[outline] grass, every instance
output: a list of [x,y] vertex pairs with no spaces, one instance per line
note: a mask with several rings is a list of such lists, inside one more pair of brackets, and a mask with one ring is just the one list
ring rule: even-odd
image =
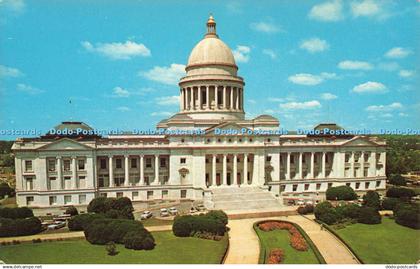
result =
[[165,219],[149,218],[150,219],[142,220],[141,221],[145,227],[150,226],[159,226],[168,225],[172,225],[174,221],[169,219]]
[[310,248],[306,251],[298,251],[291,247],[290,244],[289,232],[285,230],[275,230],[267,232],[259,230],[257,227],[256,231],[258,236],[261,241],[261,244],[263,248],[267,249],[267,255],[266,259],[268,258],[268,254],[272,248],[279,248],[283,249],[285,254],[285,260],[281,263],[288,264],[317,264],[319,263],[312,249]]
[[420,231],[402,226],[396,223],[391,219],[383,216],[381,224],[372,225],[362,224],[359,223],[350,225],[345,228],[336,230],[336,231],[353,249],[365,264],[410,264],[414,263],[420,259],[420,245],[419,241],[420,235]]
[[216,264],[220,263],[226,249],[228,241],[227,237],[220,241],[216,241],[194,238],[184,238],[176,237],[170,232],[152,232],[157,245],[154,250],[146,251],[142,250],[140,251],[125,249],[123,245],[117,245],[118,255],[114,256],[108,256],[104,246],[100,245],[93,245],[84,240],[75,240],[50,242],[36,243],[38,244],[28,243],[16,245],[0,246],[0,259],[6,263],[19,264]]

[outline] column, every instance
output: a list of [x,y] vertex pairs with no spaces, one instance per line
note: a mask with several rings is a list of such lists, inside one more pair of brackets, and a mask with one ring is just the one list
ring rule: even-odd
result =
[[212,185],[217,186],[216,177],[216,164],[217,166],[216,159],[217,157],[214,153],[212,156]]
[[194,108],[194,103],[193,92],[193,88],[187,88],[189,93],[190,99],[190,109],[188,110],[193,110]]
[[57,172],[58,188],[60,190],[64,189],[63,188],[63,184],[62,171],[62,160],[61,156],[59,156],[55,159],[57,159],[57,169],[56,167]]
[[140,155],[140,159],[139,163],[140,162],[139,166],[140,170],[140,185],[144,185],[144,155]]
[[233,89],[235,88],[231,87],[230,94],[230,109],[233,109]]
[[202,104],[202,95],[201,86],[199,86],[198,89],[198,109],[201,110]]
[[[237,184],[237,154],[234,154],[233,161],[233,179],[234,183],[231,185],[236,184]],[[239,183],[238,185],[240,185]]]
[[325,160],[326,162],[326,153],[324,150],[322,153],[322,163],[321,161],[322,168],[322,172],[321,177],[324,178],[326,177],[325,168],[326,164]]
[[376,176],[376,153],[375,151],[371,151],[370,153],[369,160],[369,175],[370,177],[375,176]]
[[77,189],[77,164],[76,166],[77,158],[74,156],[72,156],[72,187],[73,189]]
[[129,155],[125,155],[124,157],[125,157],[124,163],[125,167],[125,171],[124,186],[129,186]]
[[299,152],[299,178],[303,179],[303,166],[302,168],[303,162],[303,153],[301,152]]
[[354,175],[354,168],[355,160],[354,151],[352,151],[351,154],[350,171],[350,177],[352,177],[353,179]]
[[109,185],[110,187],[114,187],[114,183],[113,170],[113,158],[110,154],[109,156]]
[[361,163],[361,177],[364,177],[364,153],[362,150],[361,155],[361,159],[360,157]]
[[236,95],[235,102],[236,100],[235,109],[238,110],[239,108],[239,88],[236,88]]
[[214,86],[215,88],[215,108],[217,111],[218,107],[218,86]]
[[314,177],[314,163],[315,153],[313,152],[311,152],[311,156],[310,171],[310,178],[313,179]]
[[225,85],[223,88],[223,109],[226,109],[226,94],[227,88]]
[[286,175],[286,180],[290,180],[290,163],[291,153],[289,152],[287,152],[287,161],[286,166],[287,164]]
[[180,110],[183,111],[184,107],[184,95],[183,90],[181,87],[180,94]]
[[206,104],[207,102],[206,107],[206,109],[210,109],[210,105],[209,86],[206,86]]
[[244,177],[243,175],[244,180],[244,184],[246,184],[250,185],[250,183],[248,181],[248,154],[245,153],[244,155],[243,166],[244,166],[243,169]]
[[155,177],[153,183],[154,185],[158,185],[160,183],[159,180],[159,155],[155,155],[154,158],[155,156]]
[[227,185],[227,155],[225,154],[223,154],[223,173],[222,178],[223,176],[223,181],[222,185],[225,186]]

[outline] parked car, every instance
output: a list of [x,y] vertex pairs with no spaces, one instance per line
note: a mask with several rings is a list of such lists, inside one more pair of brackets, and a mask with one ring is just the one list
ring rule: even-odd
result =
[[160,216],[163,217],[168,217],[170,215],[168,209],[164,208],[160,209]]
[[202,204],[200,204],[196,206],[196,209],[199,211],[205,211],[206,209],[204,205]]
[[173,207],[169,208],[169,213],[172,215],[177,215],[178,213],[178,211],[176,207]]
[[153,213],[152,215],[152,212],[148,211],[144,211],[140,216],[140,219],[143,220],[147,219],[151,217],[152,217]]
[[299,199],[296,204],[300,206],[301,206],[305,205],[305,201],[303,199]]
[[53,223],[47,226],[47,229],[50,230],[54,230],[62,228],[66,226],[66,222],[60,221],[54,221]]
[[313,205],[313,201],[312,201],[309,200],[305,202],[305,205]]

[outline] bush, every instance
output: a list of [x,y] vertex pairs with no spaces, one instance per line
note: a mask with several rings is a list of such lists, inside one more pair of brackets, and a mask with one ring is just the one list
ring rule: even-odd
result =
[[104,215],[100,214],[81,214],[79,215],[73,216],[68,222],[68,227],[70,231],[82,231],[93,221],[97,219],[104,218]]
[[331,203],[327,201],[325,201],[316,205],[315,209],[314,210],[314,214],[317,220],[318,219],[319,219],[321,215],[322,215],[333,210],[333,207]]
[[414,196],[415,196],[415,194],[414,190],[406,188],[400,187],[391,187],[391,188],[387,190],[386,195],[387,197],[398,198],[410,198]]
[[309,214],[313,213],[314,211],[314,206],[310,204],[308,204],[304,206],[300,206],[297,210],[298,213],[302,215]]
[[353,200],[357,199],[357,195],[353,189],[351,187],[347,186],[339,186],[335,187],[332,187],[328,188],[326,192],[326,196],[327,200]]
[[65,214],[70,214],[68,215],[74,216],[79,214],[77,208],[74,206],[70,206],[66,209]]
[[360,212],[360,206],[359,206],[355,204],[350,204],[346,205],[343,205],[335,208],[335,210],[337,213],[339,217],[339,219],[358,219]]
[[360,208],[359,213],[358,221],[359,223],[368,224],[377,224],[381,223],[381,217],[378,211],[375,209],[371,207],[368,207],[364,206]]
[[201,215],[195,216],[177,216],[174,221],[172,229],[175,236],[181,237],[185,237],[192,236],[198,232],[205,232],[221,236],[226,232],[227,217],[225,213],[221,211],[210,211],[209,213]]
[[125,235],[124,240],[123,238],[125,248],[129,249],[140,250],[144,249],[147,250],[153,249],[155,245],[154,240],[149,233],[141,232],[142,233],[134,232],[130,232]]
[[369,207],[371,207],[377,210],[381,209],[380,208],[380,198],[378,193],[374,191],[370,190],[363,196],[363,205]]
[[382,202],[382,209],[387,210],[394,210],[394,209],[399,203],[403,203],[402,202],[400,199],[396,198],[385,198]]
[[191,236],[191,235],[193,228],[192,229],[193,225],[192,224],[194,216],[177,216],[176,218],[175,216],[174,222],[172,228],[174,235],[178,237],[186,237]]
[[224,211],[220,210],[213,210],[207,213],[207,215],[208,217],[213,218],[217,220],[218,220],[225,225],[229,224],[228,223],[228,217],[226,213]]
[[108,255],[113,256],[117,255],[119,252],[117,250],[116,246],[114,242],[110,242],[106,244],[106,247],[105,247],[108,254]]
[[396,205],[394,209],[394,214],[395,222],[401,225],[412,228],[416,229],[420,229],[420,206],[417,204],[409,204],[401,203]]
[[19,219],[34,217],[33,210],[27,207],[19,207],[17,208],[0,208],[0,218]]
[[29,217],[31,218],[20,219],[0,218],[0,237],[20,236],[27,235],[32,235],[41,232],[42,228],[41,222],[38,218],[34,217]]
[[392,174],[389,178],[389,180],[388,180],[390,184],[398,186],[406,186],[406,179],[399,174]]
[[106,206],[105,208],[105,203],[108,198],[104,197],[97,197],[90,201],[89,205],[88,203],[87,211],[90,213],[105,213],[107,210]]
[[2,199],[6,197],[6,196],[10,197],[14,197],[15,195],[15,190],[8,185],[9,184],[5,182],[1,182],[3,183],[0,183],[0,199]]
[[134,211],[131,200],[128,197],[114,198],[99,197],[92,200],[89,204],[87,208],[88,212],[93,213],[100,213],[107,214],[113,218],[117,218],[134,219],[133,211]]

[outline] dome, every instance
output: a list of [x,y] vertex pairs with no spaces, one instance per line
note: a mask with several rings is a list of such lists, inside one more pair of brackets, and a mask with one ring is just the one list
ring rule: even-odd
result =
[[188,66],[214,64],[228,65],[232,66],[236,66],[235,60],[231,50],[227,45],[216,36],[207,37],[202,40],[195,46],[190,55],[188,61]]

